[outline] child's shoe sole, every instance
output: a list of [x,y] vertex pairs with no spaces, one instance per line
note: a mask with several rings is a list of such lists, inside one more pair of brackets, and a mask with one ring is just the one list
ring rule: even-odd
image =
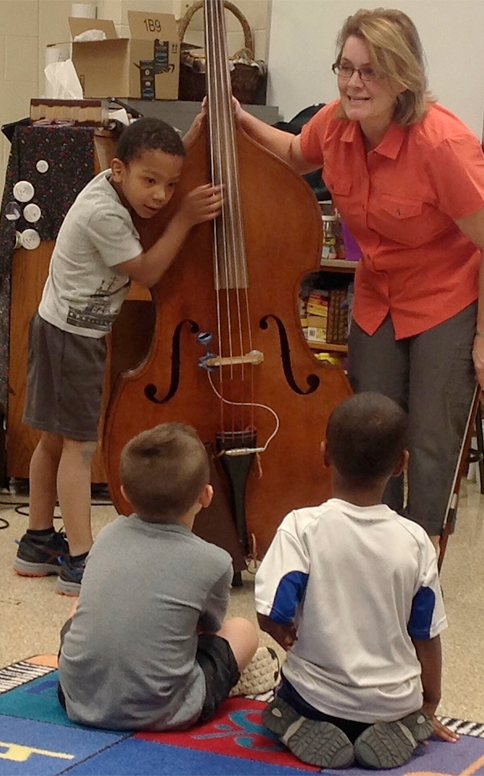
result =
[[14,570],[18,575],[28,577],[42,577],[56,575],[60,574],[60,565],[56,566],[51,563],[37,563],[24,560],[16,556],[13,566]]
[[249,695],[254,696],[261,695],[274,689],[279,682],[280,670],[280,662],[277,653],[270,647],[259,647],[254,656],[242,673],[237,683],[230,692],[229,697],[238,696],[245,696]]
[[372,725],[362,732],[354,744],[354,751],[357,762],[364,767],[375,769],[387,769],[402,766],[410,760],[417,746],[417,742],[407,726],[400,721],[393,722],[379,722]]
[[427,740],[432,735],[433,729],[433,722],[429,715],[422,709],[399,720],[401,722],[408,728],[417,742],[421,742]]
[[342,768],[349,767],[354,761],[354,754],[353,745],[344,732],[330,722],[313,720],[302,716],[288,704],[277,696],[272,703],[264,710],[262,717],[264,725],[280,739],[300,761],[322,768]]
[[56,588],[56,594],[74,597],[78,597],[80,595],[80,591],[81,585],[77,583],[65,580],[64,580],[59,577],[57,581]]

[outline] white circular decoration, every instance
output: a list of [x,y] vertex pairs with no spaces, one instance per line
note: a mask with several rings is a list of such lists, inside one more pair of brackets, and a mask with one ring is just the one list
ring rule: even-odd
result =
[[37,248],[41,243],[41,239],[39,234],[36,230],[32,229],[26,229],[21,234],[21,243],[24,248],[28,250],[33,250]]
[[33,198],[35,191],[33,186],[30,182],[26,181],[18,181],[13,188],[13,194],[16,199],[21,202],[28,202]]
[[36,168],[40,173],[44,173],[48,171],[49,167],[49,163],[45,160],[39,160],[36,164]]
[[39,206],[35,203],[31,203],[26,205],[23,211],[23,215],[26,221],[33,223],[37,222],[41,216],[41,210]]

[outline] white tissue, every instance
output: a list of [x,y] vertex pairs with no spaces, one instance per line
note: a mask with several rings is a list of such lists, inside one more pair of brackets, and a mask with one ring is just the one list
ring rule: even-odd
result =
[[109,118],[120,122],[126,125],[130,125],[130,121],[126,109],[122,108],[118,109],[109,110]]
[[73,40],[76,42],[85,42],[102,41],[107,39],[106,33],[98,29],[89,29],[75,36]]
[[44,97],[50,99],[83,99],[83,91],[76,71],[71,59],[61,62],[55,62],[48,65],[44,68],[45,84],[45,93]]

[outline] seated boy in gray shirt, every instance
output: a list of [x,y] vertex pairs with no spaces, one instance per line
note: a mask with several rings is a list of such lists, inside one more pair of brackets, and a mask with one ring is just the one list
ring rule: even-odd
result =
[[166,423],[139,434],[126,445],[121,455],[121,477],[123,493],[135,509],[131,517],[120,516],[100,532],[88,557],[77,610],[62,630],[59,666],[59,697],[72,721],[107,729],[181,729],[211,719],[255,654],[259,644],[256,626],[241,617],[225,620],[233,571],[230,554],[191,533],[196,514],[211,503],[213,491],[209,481],[209,465],[205,448],[193,428],[177,423]]

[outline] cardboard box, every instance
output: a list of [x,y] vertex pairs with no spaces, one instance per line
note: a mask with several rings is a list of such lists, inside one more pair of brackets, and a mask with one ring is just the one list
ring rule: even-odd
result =
[[72,46],[72,60],[84,91],[84,98],[103,98],[107,97],[176,100],[178,96],[179,70],[179,52],[180,48],[175,17],[169,14],[133,11],[128,11],[130,38],[118,38],[113,20],[93,19],[70,17],[69,22],[72,38],[90,29],[101,29],[106,35],[106,40],[89,42],[73,41]]

